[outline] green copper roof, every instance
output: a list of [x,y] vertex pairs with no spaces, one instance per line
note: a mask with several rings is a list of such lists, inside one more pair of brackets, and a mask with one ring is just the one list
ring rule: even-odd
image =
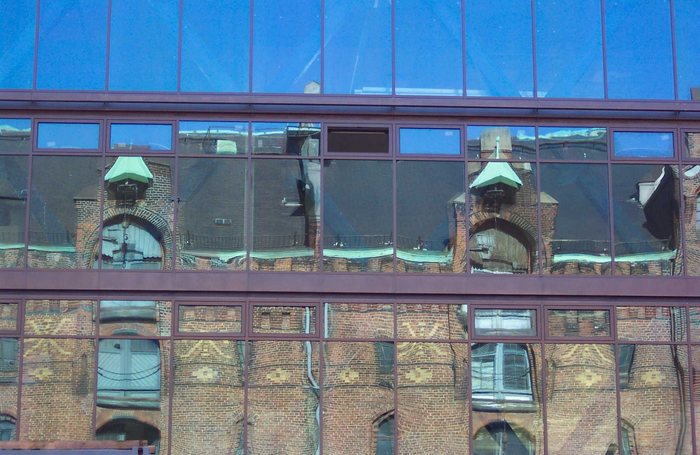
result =
[[148,168],[142,157],[134,156],[119,156],[109,171],[105,176],[105,180],[111,183],[127,180],[132,180],[148,184],[153,179],[153,175]]
[[517,189],[522,186],[522,182],[508,162],[489,162],[482,170],[474,181],[470,184],[470,188],[481,188],[499,183],[502,183]]

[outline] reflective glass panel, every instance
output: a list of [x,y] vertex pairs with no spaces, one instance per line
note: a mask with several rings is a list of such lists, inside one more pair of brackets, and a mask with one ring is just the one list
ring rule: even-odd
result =
[[236,155],[247,154],[248,134],[248,122],[204,121],[180,121],[178,135],[178,152],[188,154],[201,154]]
[[394,330],[393,304],[388,304],[347,302],[349,303],[324,303],[324,338],[393,338]]
[[328,129],[328,153],[335,153],[375,154],[389,154],[389,132],[388,128],[337,128],[333,127]]
[[480,336],[535,336],[537,333],[536,316],[536,310],[520,309],[475,309],[474,324],[475,335]]
[[183,333],[222,333],[233,334],[241,332],[242,310],[242,306],[220,305],[180,305],[178,308],[178,332]]
[[315,157],[319,155],[320,151],[320,124],[316,123],[290,122],[286,123],[272,122],[258,122],[252,124],[252,144],[253,154],[276,155],[294,155],[308,157]]
[[239,341],[219,340],[175,340],[174,345],[174,366],[172,416],[172,452],[181,454],[214,453],[228,454],[243,453],[244,427],[242,416],[244,403],[243,378],[245,351],[245,344]]
[[180,158],[179,163],[178,184],[179,198],[178,227],[180,243],[177,268],[189,270],[245,270],[245,195],[246,161],[242,160],[201,158]]
[[343,0],[326,0],[324,4],[324,27],[326,39],[324,46],[324,93],[335,94],[373,94],[390,95],[392,80],[391,73],[391,0],[363,0],[350,2]]
[[535,449],[543,446],[542,383],[541,373],[542,357],[539,345],[508,343],[477,343],[471,345],[471,373],[473,449],[475,454],[514,454],[531,455],[544,452]]
[[400,128],[400,154],[440,155],[460,155],[461,134],[459,129],[418,128]]
[[100,177],[101,159],[96,157],[40,156],[35,156],[33,161],[29,224],[29,266],[39,268],[88,268],[92,265],[90,260],[98,240],[95,231],[99,223]]
[[110,149],[116,151],[167,151],[172,150],[172,126],[168,124],[112,124],[110,127]]
[[0,89],[21,89],[32,88],[32,82],[34,57],[36,12],[37,0],[0,0],[0,11],[4,12],[0,16]]
[[682,182],[684,206],[684,246],[687,259],[687,275],[700,276],[700,165],[683,166],[683,182]]
[[466,271],[466,219],[464,187],[464,163],[453,162],[399,161],[397,165],[397,257],[398,271],[439,273],[462,272]]
[[614,142],[613,145],[615,157],[654,158],[673,157],[674,153],[673,132],[614,132],[613,137]]
[[166,301],[144,300],[101,300],[99,308],[99,333],[103,336],[169,336],[171,332],[172,308],[171,302]]
[[321,29],[320,18],[320,0],[300,0],[293,2],[282,2],[275,0],[256,0],[254,9],[253,30],[253,91],[272,93],[297,93],[316,94],[320,93],[320,50],[321,46],[320,33]]
[[399,338],[418,339],[466,339],[468,324],[468,305],[429,304],[418,304],[399,304],[397,308],[397,326]]
[[681,273],[679,243],[678,194],[677,167],[668,165],[624,165],[614,164],[612,168],[612,195],[616,269],[614,274],[623,275],[676,275]]
[[16,416],[18,416],[17,402],[18,394],[19,360],[19,340],[11,338],[2,338],[0,341],[0,409],[2,409],[2,413],[0,413],[0,440],[5,441],[15,440],[17,438],[16,429]]
[[28,168],[28,158],[19,156],[0,156],[0,268],[11,267],[22,267],[24,262],[24,255],[23,250],[25,242],[24,226],[27,206]]
[[128,270],[156,270],[172,268],[173,245],[173,214],[174,210],[173,181],[175,174],[172,159],[134,156],[108,157],[104,178],[105,182],[103,222],[101,233],[101,249],[95,249],[93,266],[97,267],[99,257],[102,268]]
[[692,445],[689,392],[688,387],[688,348],[684,346],[656,345],[630,345],[620,345],[618,373],[620,388],[620,412],[623,450],[620,454],[692,454]]
[[[697,373],[700,369],[700,346],[691,346],[691,354],[692,360],[691,365],[692,373],[690,377],[692,378],[691,385],[695,393],[698,389],[699,379]],[[700,422],[700,394],[694,393],[693,398],[694,422]],[[700,427],[696,423],[695,428],[695,439],[697,442],[700,435]]]
[[316,334],[316,308],[309,306],[254,306],[252,313],[252,325],[254,333],[287,334]]
[[16,119],[0,118],[0,154],[7,153],[28,152],[31,147],[31,120],[27,119]]
[[[553,98],[604,98],[601,15],[601,7],[600,0],[536,0],[536,20],[538,96]],[[574,9],[577,13],[571,14]]]
[[684,134],[684,157],[690,157],[695,158],[700,157],[700,132],[688,132]]
[[398,438],[399,454],[422,454],[437,453],[454,455],[469,453],[469,402],[466,398],[468,394],[468,384],[464,379],[468,373],[468,344],[430,343],[397,343],[398,407]]
[[[249,344],[250,354],[247,359],[249,388],[247,394],[248,415],[255,416],[255,425],[248,425],[247,434],[247,442],[250,452],[261,455],[274,455],[282,453],[306,455],[314,455],[318,449],[320,432],[319,427],[319,345],[314,342],[256,341]],[[347,418],[339,419],[347,432]],[[344,417],[348,409],[343,407],[342,412]]]
[[0,332],[13,332],[18,330],[17,320],[18,316],[18,310],[19,306],[18,303],[10,302],[4,302],[0,301]]
[[544,272],[554,274],[570,274],[609,275],[611,258],[610,243],[610,224],[608,192],[608,170],[606,164],[558,164],[542,163],[541,167],[540,184],[541,236]]
[[131,91],[172,91],[177,89],[178,39],[179,10],[178,3],[168,0],[153,0],[146,2],[139,0],[122,0],[111,4],[110,56],[109,65],[109,89]]
[[534,159],[536,151],[535,128],[528,126],[480,126],[468,126],[467,131],[467,152],[469,158],[484,159],[506,159],[521,160]]
[[617,307],[617,318],[616,327],[618,339],[628,341],[687,341],[687,322],[685,308],[679,307],[629,306],[631,307]]
[[700,23],[697,19],[700,15],[700,4],[693,0],[674,0],[674,7],[676,39],[676,59],[678,79],[678,98],[686,100],[700,100],[700,62],[697,57],[700,53],[700,42],[697,38],[700,34]]
[[49,149],[77,149],[96,150],[99,146],[99,141],[100,125],[95,123],[54,123],[42,122],[38,124],[37,147]]
[[395,47],[396,95],[453,96],[463,94],[461,2],[453,0],[395,0]]
[[318,269],[320,214],[320,162],[316,160],[253,160],[253,189],[252,204],[253,208],[251,257],[249,266],[253,270],[288,270],[313,271]]
[[66,339],[30,338],[23,341],[23,351],[21,411],[20,418],[22,422],[19,439],[36,441],[59,440],[89,440],[93,438],[94,383],[95,341],[91,339]]
[[555,309],[547,311],[547,336],[556,338],[565,337],[587,338],[590,337],[610,337],[610,310],[566,310]]
[[605,27],[607,64],[608,98],[655,99],[674,99],[674,91],[670,11],[669,0],[648,0],[641,2],[634,0],[610,0],[605,2],[606,23]]
[[531,1],[494,0],[487,2],[479,0],[466,0],[467,95],[472,96],[533,97],[532,18]]
[[210,92],[247,92],[249,88],[248,78],[249,70],[249,54],[250,2],[242,0],[183,0],[182,5],[182,26],[181,91]]
[[538,127],[539,150],[540,158],[544,159],[597,160],[604,160],[608,158],[607,143],[607,129],[602,127],[594,127],[590,128],[580,127]]
[[93,335],[95,331],[95,319],[94,314],[97,303],[91,300],[27,300],[25,304],[24,327],[24,332],[29,335],[77,335],[84,336]]
[[[324,376],[323,399],[323,454],[343,455],[347,454],[370,455],[389,455],[394,453],[394,409],[394,344],[385,342],[363,343],[328,342],[323,344]],[[373,437],[368,437],[368,431],[372,432]]]
[[393,271],[392,170],[391,162],[387,161],[334,160],[325,162],[324,177],[325,192],[323,205],[324,213],[324,269],[329,271],[388,272]]
[[40,13],[37,76],[37,89],[88,90],[104,90],[105,86],[108,0],[63,0],[61,1],[45,1],[41,3]]
[[596,344],[545,344],[545,362],[547,381],[547,392],[546,397],[547,419],[548,453],[557,455],[584,454],[616,454],[618,443],[617,428],[615,363],[615,352],[613,346]]

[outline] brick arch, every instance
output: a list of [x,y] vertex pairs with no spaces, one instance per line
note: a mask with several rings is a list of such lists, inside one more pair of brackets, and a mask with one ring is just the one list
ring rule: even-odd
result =
[[499,230],[513,237],[517,240],[526,248],[529,258],[529,273],[536,269],[537,235],[537,229],[524,217],[515,213],[502,213],[497,217],[489,212],[482,211],[473,213],[470,217],[470,229],[469,242],[471,242],[471,237],[478,233],[498,226]]

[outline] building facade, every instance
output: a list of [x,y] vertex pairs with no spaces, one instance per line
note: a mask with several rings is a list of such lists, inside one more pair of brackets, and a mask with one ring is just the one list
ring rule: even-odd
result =
[[676,455],[700,452],[700,150],[700,4],[693,0],[357,0],[0,0],[0,301],[0,441],[147,440],[161,454],[489,454]]

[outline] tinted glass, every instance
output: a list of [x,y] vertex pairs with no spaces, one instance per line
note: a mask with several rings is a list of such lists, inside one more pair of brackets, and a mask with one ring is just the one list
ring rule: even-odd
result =
[[385,128],[369,129],[371,128],[328,128],[328,153],[335,153],[384,154],[389,154],[389,130]]
[[0,195],[0,268],[9,267],[23,267],[24,255],[23,251],[25,242],[24,226],[27,206],[28,170],[28,157],[0,156]]
[[316,334],[316,307],[294,306],[254,306],[251,314],[253,333],[282,334]]
[[208,122],[196,121],[179,121],[178,148],[179,153],[196,154],[246,154],[248,139],[248,122],[240,122],[212,121]]
[[610,310],[562,310],[556,309],[547,311],[547,336],[552,337],[610,337]]
[[324,67],[324,93],[353,94],[391,94],[391,64],[391,0],[363,0],[350,2],[343,0],[326,0],[324,6],[325,19],[324,28],[327,39],[324,45],[325,58]]
[[687,341],[687,321],[685,308],[679,307],[671,307],[631,306],[629,307],[616,307],[617,317],[616,328],[618,340],[635,341]]
[[539,150],[540,158],[545,159],[594,160],[602,160],[607,159],[608,155],[607,148],[607,128],[559,127],[538,127]]
[[601,13],[600,0],[536,0],[536,20],[538,96],[554,98],[603,98],[604,94]]
[[0,45],[0,88],[9,89],[32,88],[33,65],[35,36],[36,8],[37,4],[36,0],[0,0]]
[[467,84],[467,95],[478,96],[533,97],[532,29],[532,18],[531,3],[527,1],[495,0],[487,2],[479,0],[466,0]]
[[609,98],[656,99],[674,99],[674,91],[669,0],[648,0],[641,2],[634,0],[611,0],[605,2],[608,93]]
[[28,152],[31,147],[31,120],[27,119],[14,119],[0,118],[0,153],[7,153]]
[[154,0],[147,2],[139,0],[123,0],[112,3],[111,18],[109,76],[109,89],[114,90],[139,91],[171,91],[176,89],[177,77],[179,8],[177,2],[166,0]]
[[112,124],[110,130],[110,150],[139,151],[167,151],[172,149],[172,125],[142,124]]
[[683,135],[684,156],[687,157],[697,158],[700,157],[700,132],[688,132]]
[[300,0],[293,2],[270,0],[256,0],[255,5],[253,31],[253,91],[273,93],[320,93],[320,10],[320,0]]
[[522,160],[533,159],[536,153],[535,142],[535,128],[527,126],[468,126],[467,131],[467,152],[469,158],[486,159]]
[[396,94],[440,96],[459,95],[463,94],[461,2],[453,0],[395,0],[395,42]]
[[460,155],[460,151],[461,137],[460,130],[456,129],[404,128],[400,128],[400,154],[407,154],[444,155]]
[[99,145],[100,124],[78,123],[38,123],[38,129],[37,148],[60,149],[81,149],[96,150]]
[[178,309],[178,333],[203,333],[234,334],[242,332],[242,306],[220,305],[181,305]]
[[324,303],[324,337],[329,338],[391,338],[394,333],[394,327],[393,304],[388,304],[347,302],[349,303]]
[[14,302],[0,301],[0,332],[13,332],[18,331],[18,327],[17,323],[19,304]]
[[41,336],[66,335],[74,335],[86,336],[93,335],[95,331],[95,320],[94,316],[97,302],[92,300],[27,300],[24,319],[24,333]]
[[685,201],[684,210],[685,210],[684,223],[685,229],[684,233],[685,249],[688,257],[687,264],[687,274],[695,276],[700,275],[700,262],[695,258],[700,258],[700,166],[696,165],[683,167],[683,197]]
[[474,313],[475,334],[478,336],[533,336],[537,334],[536,317],[536,310],[516,309],[476,309]]
[[101,336],[125,335],[134,336],[169,336],[171,332],[172,307],[171,302],[165,301],[143,300],[139,301],[133,300],[102,300],[99,306],[99,332]]
[[108,0],[62,0],[64,1],[43,1],[40,10],[38,61],[37,66],[37,89],[62,89],[103,90],[105,85]]
[[320,124],[316,123],[290,122],[286,123],[276,122],[257,122],[252,124],[252,146],[253,154],[277,155],[282,154],[309,157],[319,156],[320,151]]
[[680,99],[686,99],[700,100],[700,62],[697,57],[700,53],[700,42],[697,38],[700,34],[700,23],[697,19],[700,15],[700,4],[693,0],[674,0],[676,41],[676,59],[678,78],[678,95]]
[[468,331],[468,308],[466,304],[461,305],[447,304],[398,304],[397,309],[397,321],[398,337],[408,339],[466,339]]
[[615,132],[613,136],[614,144],[613,143],[615,157],[655,158],[670,157],[674,156],[673,132]]
[[246,0],[183,0],[182,5],[182,37],[181,90],[186,91],[211,92],[248,92],[249,56],[249,14],[250,2]]

